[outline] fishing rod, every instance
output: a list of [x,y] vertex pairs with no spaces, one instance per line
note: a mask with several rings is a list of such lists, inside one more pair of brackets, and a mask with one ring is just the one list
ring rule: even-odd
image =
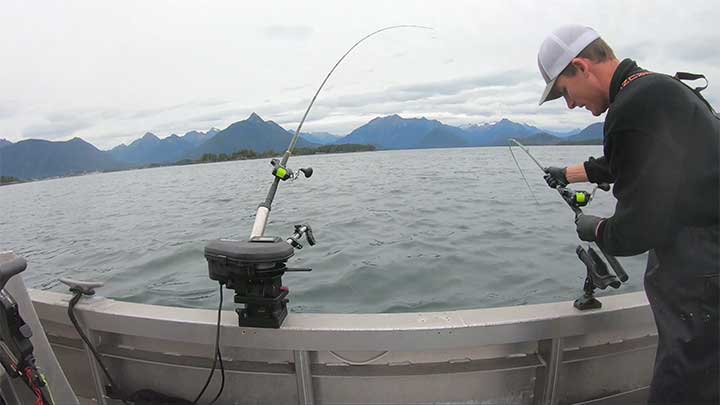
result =
[[[575,301],[574,306],[580,310],[601,308],[601,303],[594,296],[594,291],[596,287],[603,290],[609,286],[618,289],[622,282],[628,281],[628,276],[623,267],[615,257],[606,253],[599,245],[590,242],[587,250],[579,244],[576,249],[577,256],[586,265],[587,273],[584,288],[584,295]],[[610,187],[607,183],[596,184],[590,193],[581,190],[577,191],[564,186],[555,187],[561,197],[575,214],[575,219],[584,213],[581,208],[587,206],[593,199],[598,188],[604,191],[609,191]],[[545,167],[533,156],[527,147],[515,139],[509,138],[509,148],[515,162],[528,188],[532,191],[513,152],[513,143],[522,149],[541,170],[546,173]],[[615,274],[611,273],[602,259],[593,246],[597,248],[603,255]]]
[[[275,158],[271,162],[274,168],[273,173],[274,179],[266,198],[258,207],[251,233],[251,238],[258,238],[263,236],[273,201],[280,181],[297,178],[299,173],[291,170],[287,169],[286,165],[299,138],[301,129],[315,101],[320,92],[330,77],[343,60],[360,44],[369,38],[384,31],[402,28],[427,29],[432,30],[432,28],[418,25],[396,25],[379,29],[369,34],[362,38],[346,51],[344,55],[338,60],[326,76],[312,98],[297,128],[288,148],[279,162]],[[308,168],[298,170],[308,177],[312,176],[312,168]]]

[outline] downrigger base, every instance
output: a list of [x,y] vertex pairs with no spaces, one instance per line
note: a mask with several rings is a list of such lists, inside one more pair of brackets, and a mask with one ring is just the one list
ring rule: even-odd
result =
[[205,246],[205,256],[208,262],[210,279],[215,280],[235,291],[234,302],[244,306],[237,308],[239,326],[269,328],[279,328],[287,315],[288,288],[282,285],[282,275],[287,271],[310,271],[310,269],[286,267],[286,261],[295,254],[293,246],[279,237],[258,237],[245,241],[222,239],[211,241]]

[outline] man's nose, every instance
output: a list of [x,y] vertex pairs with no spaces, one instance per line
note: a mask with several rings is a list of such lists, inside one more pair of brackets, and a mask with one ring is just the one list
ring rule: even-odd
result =
[[577,105],[568,97],[566,96],[564,97],[567,104],[567,107],[570,109],[574,109]]

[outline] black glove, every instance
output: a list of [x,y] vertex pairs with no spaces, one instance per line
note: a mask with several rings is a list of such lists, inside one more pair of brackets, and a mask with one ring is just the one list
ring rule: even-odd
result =
[[554,167],[548,167],[543,170],[547,173],[544,177],[548,185],[552,188],[556,188],[559,186],[563,187],[568,185],[568,181],[566,177],[566,168]]
[[581,240],[591,242],[596,241],[597,236],[596,233],[598,226],[605,218],[603,218],[591,215],[582,214],[577,217],[575,221],[576,225],[576,230],[578,235]]

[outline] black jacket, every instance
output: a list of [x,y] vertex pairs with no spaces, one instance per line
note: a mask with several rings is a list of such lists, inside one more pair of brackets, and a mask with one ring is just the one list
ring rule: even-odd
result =
[[720,121],[702,99],[684,84],[671,77],[656,73],[634,76],[643,71],[633,61],[625,59],[618,67],[611,81],[610,104],[604,127],[604,157],[585,162],[586,173],[592,182],[614,182],[613,190],[617,203],[614,215],[602,222],[598,231],[598,244],[609,254],[620,256],[635,255],[649,250],[644,286],[658,329],[658,346],[648,401],[652,404],[720,404],[720,327],[718,310],[720,306],[720,226],[719,222],[720,200],[720,144]]
[[604,125],[604,156],[599,159],[592,158],[584,164],[589,181],[614,183],[613,192],[618,201],[614,215],[603,222],[598,232],[598,242],[608,254],[620,256],[635,255],[669,243],[679,229],[688,226],[718,225],[720,206],[720,164],[719,157],[720,121],[700,97],[684,84],[667,75],[655,73],[636,78],[621,89],[622,83],[632,75],[643,71],[633,60],[625,59],[619,65],[612,79],[610,89],[610,105]]

